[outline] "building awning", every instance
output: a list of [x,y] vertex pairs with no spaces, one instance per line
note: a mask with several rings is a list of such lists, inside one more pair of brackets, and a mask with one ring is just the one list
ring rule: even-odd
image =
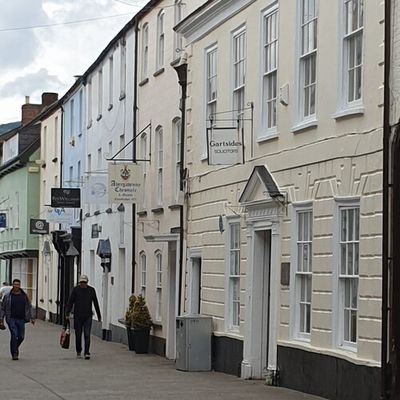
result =
[[0,254],[0,259],[7,260],[7,259],[26,258],[37,258],[38,256],[38,250],[25,250],[21,249],[19,250],[9,251],[1,253]]

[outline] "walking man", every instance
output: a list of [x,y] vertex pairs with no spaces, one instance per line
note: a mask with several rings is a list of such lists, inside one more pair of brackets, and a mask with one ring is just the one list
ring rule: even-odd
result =
[[19,348],[23,341],[25,336],[25,323],[30,322],[34,325],[35,321],[32,315],[32,308],[31,303],[26,293],[21,288],[21,281],[18,279],[14,279],[12,283],[12,288],[3,298],[0,313],[0,324],[3,324],[3,320],[5,316],[11,335],[10,344],[10,351],[13,360],[18,360],[19,356]]
[[98,301],[95,289],[88,285],[88,277],[85,275],[81,275],[79,281],[79,285],[72,290],[66,309],[66,319],[69,320],[71,311],[73,307],[74,318],[75,340],[77,357],[81,359],[82,347],[82,331],[84,335],[84,357],[86,360],[90,359],[90,338],[93,313],[93,305],[94,305],[99,322],[101,322],[101,315]]

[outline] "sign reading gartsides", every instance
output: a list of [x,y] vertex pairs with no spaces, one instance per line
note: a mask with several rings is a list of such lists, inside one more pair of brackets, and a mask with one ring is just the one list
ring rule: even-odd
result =
[[110,163],[108,167],[108,183],[109,203],[141,203],[143,186],[143,175],[142,166],[132,163]]
[[240,135],[238,128],[208,128],[208,159],[209,165],[232,165],[244,163],[243,146],[243,139]]

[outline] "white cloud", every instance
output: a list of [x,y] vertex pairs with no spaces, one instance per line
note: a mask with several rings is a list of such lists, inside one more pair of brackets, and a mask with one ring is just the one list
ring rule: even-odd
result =
[[[115,0],[14,0],[9,2],[2,2],[0,17],[0,124],[20,120],[20,106],[24,103],[24,95],[30,95],[32,102],[40,102],[40,94],[45,91],[59,92],[61,97],[74,82],[74,75],[81,75],[95,60],[109,42],[148,0],[125,0],[136,7],[125,5]],[[71,25],[62,25],[46,28],[1,32],[1,29],[53,24],[114,15],[126,13],[130,15]]]

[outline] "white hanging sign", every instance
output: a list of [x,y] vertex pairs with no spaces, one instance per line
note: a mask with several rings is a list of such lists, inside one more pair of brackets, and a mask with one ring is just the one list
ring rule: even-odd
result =
[[236,128],[210,128],[208,131],[208,161],[209,165],[234,165],[243,163],[243,141],[238,129]]
[[143,181],[143,170],[141,165],[130,163],[109,163],[108,170],[108,195],[109,203],[127,203],[131,204],[136,203],[141,203],[142,199]]
[[47,211],[46,220],[49,222],[63,224],[73,224],[74,222],[74,209],[72,208],[58,208],[48,207]]
[[84,203],[89,204],[108,204],[108,179],[107,174],[90,174],[86,179],[84,186],[83,195],[83,199]]

